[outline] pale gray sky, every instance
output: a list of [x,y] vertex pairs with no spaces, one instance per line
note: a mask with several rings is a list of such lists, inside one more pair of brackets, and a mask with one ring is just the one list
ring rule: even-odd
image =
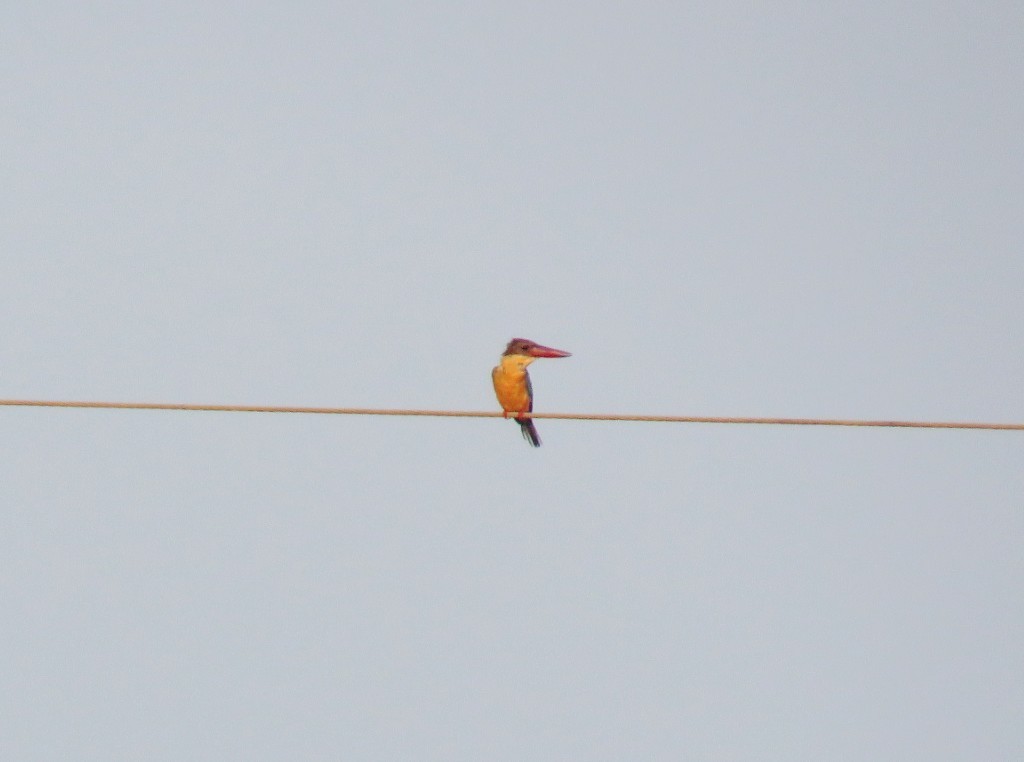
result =
[[[1018,3],[539,3],[36,3],[9,7],[0,35],[2,172],[0,397],[496,409],[488,373],[509,337],[524,336],[574,352],[533,366],[538,411],[1024,421],[1024,8]],[[21,760],[1018,760],[1024,757],[1024,435],[1010,432],[864,430],[539,421],[544,448],[531,450],[508,421],[4,409],[0,524],[0,757]]]

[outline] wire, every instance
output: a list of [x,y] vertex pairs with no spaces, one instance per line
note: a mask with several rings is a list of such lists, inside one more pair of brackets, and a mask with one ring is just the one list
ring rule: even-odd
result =
[[[0,400],[0,406],[17,407],[37,407],[154,410],[272,413],[297,413],[304,414],[487,418],[506,417],[502,412],[438,410],[352,408],[293,406],[123,402],[34,400]],[[538,419],[725,424],[756,424],[822,426],[1003,430],[1024,431],[1024,423],[1001,423],[803,418],[648,415],[564,413],[535,413],[520,413],[520,417]]]

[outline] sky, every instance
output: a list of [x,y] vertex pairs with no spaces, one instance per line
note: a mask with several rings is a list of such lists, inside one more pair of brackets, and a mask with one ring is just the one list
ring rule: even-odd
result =
[[[1024,6],[1013,2],[717,3],[617,2],[43,3],[12,5],[1,30],[0,398],[497,410],[488,374],[509,339],[519,335],[574,353],[531,366],[537,411],[1024,422],[1024,64]],[[1024,436],[1021,432],[827,428],[538,420],[544,447],[529,448],[512,422],[491,418],[407,418],[1,407],[0,757],[24,760],[915,760],[1024,758]]]

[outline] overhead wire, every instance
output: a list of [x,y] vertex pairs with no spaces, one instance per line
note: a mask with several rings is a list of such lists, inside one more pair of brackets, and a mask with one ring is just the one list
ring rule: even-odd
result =
[[[885,420],[728,416],[647,415],[631,414],[534,412],[517,414],[521,417],[539,419],[638,422],[818,426],[993,430],[1024,431],[1024,423],[1003,423],[952,421]],[[421,409],[328,407],[261,405],[134,402],[0,399],[0,407],[32,407],[222,412],[281,413],[334,415],[497,418],[508,417],[500,411],[429,410]]]

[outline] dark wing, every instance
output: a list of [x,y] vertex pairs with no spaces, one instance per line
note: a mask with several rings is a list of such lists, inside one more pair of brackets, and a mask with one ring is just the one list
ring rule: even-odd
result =
[[[539,447],[541,443],[539,436],[532,419],[520,419],[521,432],[526,440],[534,447]],[[525,378],[528,397],[529,399],[528,412],[533,412],[533,393],[532,384],[528,371]]]

